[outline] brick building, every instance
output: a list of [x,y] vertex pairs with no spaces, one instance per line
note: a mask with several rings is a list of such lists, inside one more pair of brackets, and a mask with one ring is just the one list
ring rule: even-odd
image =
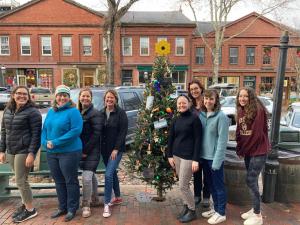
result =
[[[32,86],[42,86],[52,88],[61,83],[79,87],[102,83],[106,60],[104,48],[103,25],[105,12],[98,12],[81,5],[71,0],[33,0],[0,16],[0,64],[6,68],[4,76],[4,83],[8,85],[14,83]],[[173,83],[186,89],[186,83],[193,77],[199,78],[205,85],[209,85],[213,71],[211,54],[199,35],[199,32],[204,33],[208,41],[212,43],[214,34],[210,23],[200,22],[199,28],[179,11],[173,12],[128,12],[121,20],[115,36],[115,83],[119,85],[139,85],[144,83],[144,73],[152,73],[152,66],[155,55],[155,44],[158,40],[166,39],[171,45],[170,61],[174,69],[172,76]],[[220,81],[235,84],[239,86],[248,85],[256,87],[257,92],[262,91],[270,92],[274,85],[277,68],[277,61],[278,49],[267,50],[266,45],[271,44],[278,44],[282,29],[278,24],[264,17],[260,17],[243,33],[223,44],[222,49],[220,71]],[[226,38],[238,32],[258,15],[252,13],[226,25]],[[288,61],[287,72],[286,76],[291,82],[295,76],[292,53]]]

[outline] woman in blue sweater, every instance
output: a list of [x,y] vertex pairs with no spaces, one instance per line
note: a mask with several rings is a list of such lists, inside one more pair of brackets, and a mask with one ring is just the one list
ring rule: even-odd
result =
[[226,204],[226,192],[224,182],[224,163],[225,153],[228,137],[228,133],[229,125],[227,116],[220,110],[219,93],[215,90],[206,90],[204,93],[204,102],[202,111],[200,113],[200,117],[202,124],[202,131],[203,135],[202,146],[202,151],[200,152],[201,164],[203,167],[204,173],[208,180],[210,191],[214,204],[214,208],[206,212],[202,213],[202,217],[208,218],[208,224],[217,224],[226,220],[225,212]]
[[47,159],[51,174],[55,182],[59,205],[58,210],[52,214],[51,218],[55,218],[66,214],[65,219],[65,223],[71,220],[75,217],[76,211],[79,207],[80,190],[78,178],[78,168],[82,153],[82,143],[80,137],[82,129],[83,123],[81,115],[75,104],[74,104],[70,98],[70,88],[64,85],[61,85],[56,88],[55,94],[55,98],[53,106],[48,113],[45,120],[42,131],[42,140],[41,140],[43,148],[47,149]]

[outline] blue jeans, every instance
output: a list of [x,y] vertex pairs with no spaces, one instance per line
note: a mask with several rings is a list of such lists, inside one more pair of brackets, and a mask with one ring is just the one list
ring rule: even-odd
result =
[[108,204],[111,200],[112,192],[113,189],[115,197],[120,197],[120,191],[119,180],[117,174],[117,169],[119,164],[122,157],[122,152],[118,152],[117,156],[115,160],[111,160],[110,156],[104,156],[103,154],[103,160],[106,167],[105,176],[105,181],[104,200],[104,204]]
[[226,201],[226,193],[224,181],[224,164],[223,162],[219,170],[213,170],[212,167],[212,162],[214,161],[210,160],[202,159],[201,161],[203,168],[204,174],[207,178],[210,191],[211,194],[213,199],[214,205],[214,210],[218,213],[223,216],[225,215]]
[[77,152],[59,153],[47,153],[48,166],[49,166],[51,174],[55,182],[59,205],[59,209],[65,211],[75,213],[79,206],[80,192],[80,188],[78,178],[78,172],[79,162],[82,155],[82,151],[75,151]]

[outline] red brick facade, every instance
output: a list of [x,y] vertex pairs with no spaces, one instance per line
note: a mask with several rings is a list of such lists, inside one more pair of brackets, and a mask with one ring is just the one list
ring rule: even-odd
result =
[[[0,65],[7,67],[4,79],[5,84],[11,84],[12,80],[18,84],[22,84],[44,86],[52,88],[61,83],[74,83],[74,86],[83,86],[102,83],[103,81],[101,76],[106,60],[103,50],[103,25],[104,19],[102,14],[89,9],[69,0],[34,0],[5,15],[0,16],[0,37],[9,39],[9,54],[0,51]],[[187,24],[150,24],[136,24],[124,23],[117,29],[115,37],[115,84],[140,85],[143,81],[143,77],[146,72],[151,73],[153,61],[155,57],[155,44],[160,37],[164,37],[171,44],[170,63],[174,65],[173,82],[186,89],[186,83],[194,77],[199,78],[204,84],[208,85],[212,74],[212,56],[200,37],[195,35],[195,25],[191,22]],[[224,43],[222,47],[222,61],[219,74],[222,82],[235,83],[239,86],[247,85],[254,82],[257,92],[274,86],[278,60],[278,49],[271,49],[271,64],[263,64],[264,47],[269,44],[278,44],[281,33],[281,29],[273,22],[263,17],[258,19],[250,28],[236,37]],[[253,20],[253,15],[251,14],[227,25],[226,37],[237,33]],[[229,47],[235,47],[239,50],[237,64],[229,64]],[[291,81],[295,74],[292,55],[291,53],[288,62],[286,75]],[[203,65],[196,63],[196,51],[197,47],[203,47],[205,52]],[[26,37],[30,37],[30,55],[22,55],[20,36],[25,37],[23,49],[26,53]],[[247,47],[254,48],[254,64],[247,65],[246,60]],[[131,42],[131,54],[124,56],[123,51],[123,38]],[[179,44],[184,40],[184,53],[180,55],[176,54],[176,38]],[[49,37],[51,44],[51,54],[43,55],[47,50],[47,46],[42,47],[42,38],[46,44]],[[140,44],[148,41],[148,54],[141,55]],[[71,48],[62,45],[63,39],[70,42]],[[213,32],[208,35],[208,42],[213,42]],[[71,55],[65,55],[67,50],[72,51]]]

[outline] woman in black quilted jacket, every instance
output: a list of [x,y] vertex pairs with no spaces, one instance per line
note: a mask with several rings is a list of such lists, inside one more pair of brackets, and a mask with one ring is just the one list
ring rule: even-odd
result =
[[100,205],[99,202],[97,190],[98,186],[97,179],[95,174],[100,158],[100,138],[104,122],[99,111],[94,108],[92,102],[92,91],[88,88],[82,88],[79,94],[79,98],[78,107],[83,119],[83,127],[81,135],[81,139],[83,144],[82,158],[80,162],[80,167],[83,171],[82,176],[83,189],[82,212],[82,217],[89,217],[91,214],[90,206]]
[[5,153],[7,154],[7,158],[15,174],[16,181],[22,200],[22,205],[16,209],[16,210],[12,215],[14,222],[22,222],[36,216],[37,212],[32,203],[33,200],[30,186],[28,182],[28,175],[34,163],[35,156],[40,146],[41,138],[42,117],[39,111],[35,106],[31,99],[28,88],[22,86],[18,86],[13,91],[9,102],[4,110],[1,127],[0,158],[0,163],[5,163],[6,159]]

